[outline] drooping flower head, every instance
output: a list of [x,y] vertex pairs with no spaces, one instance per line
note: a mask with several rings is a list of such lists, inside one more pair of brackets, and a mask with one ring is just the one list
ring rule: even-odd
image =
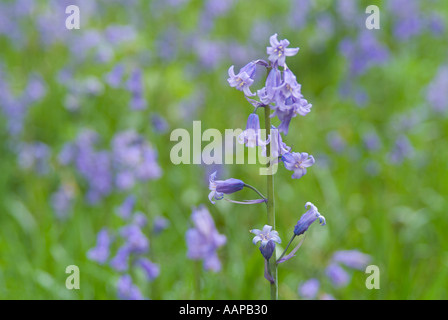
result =
[[215,180],[217,172],[217,170],[210,175],[209,180],[209,188],[211,192],[209,194],[209,199],[212,204],[216,204],[212,199],[219,200],[223,199],[224,194],[230,194],[239,191],[243,189],[245,184],[242,180],[232,178],[224,180]]
[[276,90],[278,89],[283,94],[285,98],[289,98],[291,96],[296,97],[294,98],[298,99],[302,98],[301,89],[301,85],[297,82],[296,77],[292,72],[291,70],[286,67],[286,64],[283,74],[284,79],[283,82],[280,86],[276,88]]
[[312,204],[311,202],[307,202],[305,206],[305,208],[309,207],[308,211],[301,216],[294,229],[294,233],[297,237],[298,236],[306,232],[311,224],[318,219],[319,219],[320,223],[322,226],[326,224],[326,220],[325,219],[318,211],[317,207]]
[[259,97],[261,102],[265,105],[276,102],[275,101],[276,95],[278,91],[278,87],[280,87],[282,82],[281,76],[281,72],[276,68],[272,68],[268,75],[265,83],[265,87],[257,91],[258,97]]
[[252,96],[256,95],[250,91],[250,87],[254,81],[253,77],[254,77],[256,69],[256,64],[253,60],[247,64],[247,65],[240,69],[239,73],[235,75],[234,68],[233,64],[228,71],[229,78],[227,80],[230,86],[234,87],[238,90],[243,91],[246,96]]
[[258,146],[264,146],[269,142],[261,140],[260,133],[261,135],[259,118],[256,113],[251,113],[248,118],[246,128],[238,137],[238,141],[240,144],[244,144],[248,147],[252,148]]
[[289,129],[289,125],[292,118],[298,116],[296,115],[306,116],[311,110],[312,105],[305,99],[301,98],[296,98],[293,96],[286,98],[284,96],[281,92],[277,94],[276,103],[273,108],[275,111],[270,117],[277,116],[281,123],[278,128],[280,132],[282,132],[287,136]]
[[300,48],[286,48],[289,46],[290,42],[286,39],[278,41],[277,37],[277,33],[270,37],[270,47],[267,47],[267,54],[270,54],[269,59],[273,64],[275,66],[285,66],[285,62],[286,56],[292,56],[296,55]]

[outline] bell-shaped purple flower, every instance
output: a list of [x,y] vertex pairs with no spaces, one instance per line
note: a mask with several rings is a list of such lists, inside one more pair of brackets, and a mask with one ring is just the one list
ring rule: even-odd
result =
[[279,236],[277,231],[273,230],[272,231],[272,226],[266,225],[265,225],[262,230],[257,229],[253,229],[249,231],[254,234],[256,235],[253,239],[253,244],[256,244],[261,241],[261,247],[265,247],[268,243],[268,242],[272,241],[276,242],[280,244],[281,240]]
[[298,153],[294,152],[292,153],[287,153],[282,156],[282,160],[284,164],[286,169],[294,172],[292,176],[293,179],[298,179],[304,176],[307,172],[306,168],[312,166],[315,162],[313,155],[308,155],[308,153]]
[[228,73],[229,77],[227,80],[230,86],[234,87],[238,90],[243,91],[246,96],[252,96],[256,95],[250,91],[250,87],[254,81],[253,77],[254,77],[256,69],[256,63],[253,61],[244,66],[242,69],[240,69],[239,73],[235,75],[234,71],[234,67],[233,65],[229,68]]
[[246,128],[238,137],[238,141],[240,144],[244,144],[248,147],[252,148],[258,146],[264,146],[268,143],[262,140],[260,136],[260,123],[258,115],[255,113],[251,113],[248,118]]
[[239,191],[243,189],[245,184],[242,180],[232,178],[224,180],[215,180],[217,172],[217,170],[210,175],[209,180],[209,188],[211,192],[209,194],[209,199],[212,204],[216,204],[212,199],[219,200],[223,199],[224,194],[231,194]]
[[292,56],[296,55],[300,48],[286,48],[289,46],[290,42],[286,39],[278,41],[277,37],[277,33],[270,37],[270,43],[271,47],[267,47],[267,54],[269,54],[269,59],[273,64],[275,66],[284,66],[285,62],[286,56]]
[[312,204],[311,202],[307,202],[305,206],[305,208],[309,207],[308,211],[301,216],[294,229],[294,233],[297,237],[298,236],[306,232],[311,224],[318,219],[319,219],[321,225],[323,226],[327,223],[326,222],[325,218],[319,213],[317,207]]
[[276,68],[273,68],[269,73],[268,75],[265,83],[265,87],[257,91],[258,97],[259,97],[261,102],[265,105],[275,102],[276,93],[278,92],[278,88],[281,84],[282,80],[281,79],[281,75],[280,71]]
[[267,244],[263,247],[264,246],[260,246],[259,250],[265,259],[268,260],[271,258],[275,250],[276,246],[275,242],[271,240],[267,242]]
[[298,99],[302,98],[301,89],[301,85],[297,82],[296,77],[292,72],[292,71],[285,66],[285,69],[283,74],[284,78],[283,82],[277,89],[281,91],[285,98],[289,98],[291,95],[296,98]]
[[275,105],[273,108],[275,110],[271,117],[277,116],[281,122],[278,128],[280,132],[287,134],[289,129],[289,124],[292,118],[298,115],[304,116],[308,114],[311,110],[312,105],[308,103],[307,99],[301,98],[296,98],[291,95],[290,97],[286,98],[282,92],[278,92],[276,96],[276,100]]

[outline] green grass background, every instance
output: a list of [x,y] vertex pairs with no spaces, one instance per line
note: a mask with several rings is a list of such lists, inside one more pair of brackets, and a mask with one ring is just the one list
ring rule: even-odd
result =
[[[248,230],[265,225],[265,211],[262,205],[240,206],[221,201],[214,205],[209,203],[203,167],[195,165],[173,165],[170,160],[170,132],[156,135],[149,121],[149,114],[156,111],[166,118],[172,128],[185,128],[191,132],[193,123],[182,119],[178,103],[200,87],[205,90],[205,102],[195,120],[202,120],[202,129],[243,128],[251,108],[241,93],[226,85],[228,62],[209,72],[202,72],[191,82],[183,70],[195,60],[190,54],[181,51],[174,61],[167,63],[157,58],[143,69],[148,110],[129,112],[129,94],[123,90],[106,88],[102,95],[84,100],[78,114],[71,114],[61,105],[66,92],[56,79],[57,72],[73,59],[64,45],[43,47],[38,44],[38,33],[28,24],[24,24],[29,40],[23,48],[18,48],[5,38],[0,36],[0,58],[11,76],[8,81],[14,89],[21,91],[30,72],[38,71],[47,82],[48,91],[44,100],[31,108],[27,116],[22,141],[40,140],[52,147],[51,173],[43,177],[19,168],[6,128],[6,120],[0,120],[0,299],[115,299],[118,274],[107,266],[101,266],[87,259],[86,252],[95,245],[97,232],[103,227],[118,228],[124,224],[114,212],[127,194],[114,193],[96,206],[88,206],[83,199],[85,186],[72,170],[57,164],[56,156],[65,142],[73,140],[80,128],[93,128],[102,136],[102,147],[107,148],[114,133],[132,127],[148,139],[158,151],[163,174],[161,179],[137,186],[132,192],[138,197],[137,207],[151,219],[160,214],[170,220],[170,227],[158,236],[152,235],[148,226],[146,232],[151,242],[150,258],[161,266],[161,275],[150,284],[137,271],[133,277],[145,296],[153,299],[269,299],[269,285],[263,277],[263,261]],[[277,228],[284,243],[288,240],[296,222],[305,211],[303,206],[308,201],[313,202],[327,219],[326,227],[312,226],[297,256],[279,267],[279,295],[281,299],[298,299],[297,286],[313,276],[321,280],[321,292],[328,292],[338,299],[446,299],[448,279],[448,221],[447,118],[433,113],[425,121],[410,129],[408,136],[416,151],[416,157],[396,166],[389,163],[387,156],[397,136],[394,120],[397,115],[417,107],[430,108],[425,100],[425,89],[436,73],[439,65],[447,62],[447,36],[438,38],[423,34],[405,43],[398,43],[391,34],[392,17],[387,13],[384,2],[377,2],[382,11],[381,29],[375,31],[392,53],[386,65],[373,68],[358,80],[371,97],[363,109],[339,95],[339,85],[346,75],[347,63],[338,50],[338,43],[348,33],[338,26],[322,51],[312,51],[309,46],[316,34],[315,20],[311,18],[303,30],[288,29],[283,18],[288,14],[289,1],[239,1],[225,17],[218,18],[212,34],[214,39],[235,38],[244,44],[252,30],[251,23],[257,19],[271,22],[279,31],[280,39],[288,38],[292,47],[301,47],[297,56],[288,58],[288,64],[295,73],[305,96],[313,105],[312,112],[305,117],[294,118],[285,141],[297,151],[318,155],[325,153],[331,162],[330,166],[314,165],[301,180],[291,180],[290,172],[281,167],[275,177]],[[180,10],[162,12],[158,17],[151,14],[149,4],[145,2],[127,10],[118,5],[110,5],[102,16],[92,16],[82,23],[82,28],[103,28],[113,23],[138,25],[138,40],[119,51],[114,62],[102,65],[87,61],[75,71],[80,76],[94,75],[101,78],[119,58],[156,50],[154,38],[173,23],[186,33],[195,29],[202,2],[194,0]],[[202,266],[186,258],[185,232],[190,226],[191,207],[205,203],[214,217],[218,231],[227,237],[227,244],[218,251],[224,268],[218,273],[200,271],[201,291],[195,292],[195,272]],[[372,256],[372,263],[379,266],[381,273],[381,289],[368,291],[365,286],[366,274],[356,270],[349,285],[341,289],[333,288],[323,273],[335,250],[357,249]],[[76,184],[77,196],[72,213],[65,221],[57,220],[48,200],[62,179]],[[265,192],[265,180],[257,174],[258,167],[249,165],[227,166],[228,176],[241,179]],[[326,141],[327,133],[336,129],[358,155],[333,153]],[[361,133],[374,127],[382,139],[382,148],[371,155],[362,147]],[[65,268],[73,263],[80,268],[81,290],[67,290]],[[379,162],[382,171],[376,176],[366,174],[365,165],[371,158]],[[334,13],[331,1],[318,1],[314,11]],[[448,6],[445,2],[428,2],[428,6],[447,16]],[[264,49],[268,44],[267,38],[253,58],[267,58]],[[245,190],[234,196],[239,199],[251,198],[253,194]],[[141,16],[136,22],[129,12]],[[360,8],[372,3],[362,2]]]

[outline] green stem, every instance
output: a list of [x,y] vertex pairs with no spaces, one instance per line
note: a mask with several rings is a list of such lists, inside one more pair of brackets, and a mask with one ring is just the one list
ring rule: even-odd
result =
[[277,261],[281,259],[286,253],[289,247],[295,238],[296,236],[294,233],[293,235],[289,242],[285,248],[283,252],[277,260]]
[[244,186],[251,189],[257,193],[259,195],[260,195],[261,198],[266,200],[266,197],[254,187],[248,184],[244,184]]
[[[269,160],[267,164],[267,202],[266,200],[267,208],[267,217],[268,225],[271,225],[275,231],[275,214],[274,191],[274,177],[272,173],[272,168],[270,168],[271,144],[266,145],[266,155]],[[276,258],[275,249],[273,255],[268,264],[268,269],[271,276],[274,280],[270,285],[270,292],[271,300],[278,300],[278,283]],[[265,106],[265,120],[266,138],[270,135],[271,124],[270,117],[270,110],[269,106]]]

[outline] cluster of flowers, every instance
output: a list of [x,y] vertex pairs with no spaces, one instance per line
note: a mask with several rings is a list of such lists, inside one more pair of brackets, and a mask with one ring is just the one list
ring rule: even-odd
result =
[[[108,262],[113,269],[122,274],[119,279],[117,286],[119,299],[139,300],[144,298],[137,286],[133,284],[131,275],[129,274],[132,268],[136,267],[143,271],[148,281],[151,281],[158,277],[160,271],[160,267],[147,258],[150,246],[150,242],[143,230],[147,228],[148,222],[146,217],[142,212],[134,211],[135,198],[129,195],[116,212],[128,223],[114,233],[105,228],[98,232],[96,246],[88,251],[87,255],[89,259],[102,265]],[[168,222],[165,218],[157,217],[154,221],[152,231],[154,235],[159,233],[168,226]],[[118,238],[123,241],[117,250],[115,256],[109,260],[112,242]]]
[[[254,229],[249,231],[255,235],[252,242],[256,245],[260,241],[260,251],[267,262],[270,259],[275,249],[275,243],[281,243],[281,239],[279,236],[277,231],[272,230],[272,226],[265,225],[262,230]],[[301,217],[295,226],[293,232],[293,236],[289,243],[291,243],[295,237],[302,235],[307,231],[313,222],[319,220],[320,225],[324,226],[326,222],[325,218],[319,213],[317,207],[312,204],[313,203],[307,202],[304,208],[309,208]],[[300,247],[302,242],[299,243],[288,255],[282,256],[277,260],[277,263],[282,263],[292,258]],[[285,254],[287,249],[286,247]]]
[[4,80],[11,78],[10,75],[0,66],[0,108],[7,120],[8,124],[8,131],[11,136],[18,136],[22,133],[26,116],[29,109],[32,105],[40,102],[45,98],[47,91],[47,86],[44,80],[40,74],[34,72],[34,73],[29,74],[26,86],[20,95],[15,95],[8,82]]
[[103,80],[92,75],[82,78],[78,78],[74,72],[75,67],[71,66],[60,70],[58,77],[59,83],[65,87],[67,93],[64,99],[64,107],[69,111],[73,112],[79,110],[84,100],[95,96],[99,96],[103,94],[105,90],[105,86],[103,81],[113,89],[123,89],[130,94],[131,98],[129,104],[130,110],[143,110],[147,108],[147,103],[144,96],[145,95],[143,75],[141,68],[135,67],[128,72],[124,62],[119,62],[112,67],[110,71],[105,74]]
[[[287,135],[291,119],[298,115],[305,116],[310,112],[312,105],[302,96],[301,87],[292,71],[288,68],[285,61],[287,56],[293,56],[298,52],[299,48],[288,48],[290,42],[286,39],[278,41],[276,33],[269,38],[271,46],[267,48],[270,63],[263,60],[252,61],[245,66],[236,75],[233,66],[229,68],[229,85],[243,92],[248,100],[255,108],[254,112],[248,118],[246,129],[239,137],[239,142],[249,147],[261,146],[266,156],[266,144],[272,143],[270,156],[275,162],[278,157],[284,164],[286,169],[294,172],[291,178],[298,179],[305,175],[308,167],[312,166],[315,162],[314,157],[304,152],[291,152],[291,148],[284,143],[280,133]],[[270,116],[277,117],[280,121],[278,128],[272,127],[272,133],[264,142],[260,136],[260,127],[259,118],[256,112],[259,107],[268,107],[274,111]],[[253,83],[257,64],[270,70],[263,88],[255,94],[250,91],[250,87]],[[248,98],[258,95],[259,100]],[[279,67],[283,68],[282,72]]]
[[[87,189],[86,197],[88,202],[93,204],[98,202],[103,198],[113,192],[115,187],[117,191],[125,191],[130,189],[138,182],[145,182],[149,180],[158,179],[162,173],[161,169],[157,162],[157,153],[149,143],[133,130],[119,132],[113,137],[111,145],[111,150],[97,150],[97,145],[99,141],[99,137],[96,132],[89,130],[83,130],[78,136],[74,142],[66,143],[59,155],[59,163],[66,166],[73,165],[76,170],[87,183]],[[67,208],[69,206],[61,202],[72,199],[70,194],[63,195],[64,192],[71,192],[71,188],[60,188],[53,197],[54,201],[53,206],[57,208],[63,207]],[[64,215],[62,212],[58,215]]]
[[[246,98],[255,108],[254,112],[249,115],[246,128],[239,137],[239,142],[249,147],[262,146],[265,156],[267,152],[266,146],[271,143],[270,155],[276,163],[279,158],[284,164],[286,169],[293,171],[292,179],[299,179],[305,175],[308,167],[312,166],[315,162],[314,157],[306,153],[291,152],[291,148],[282,141],[281,133],[287,135],[291,119],[299,115],[304,116],[310,112],[311,106],[301,93],[301,85],[297,82],[296,77],[286,64],[286,57],[296,55],[299,48],[288,48],[289,40],[277,40],[277,34],[270,36],[270,46],[266,50],[269,57],[269,63],[263,60],[252,61],[242,68],[235,75],[234,66],[230,67],[228,71],[229,76],[228,81],[229,85],[244,93]],[[216,180],[216,171],[210,175],[209,184],[210,193],[208,197],[211,203],[215,204],[215,200],[224,199],[233,203],[248,204],[262,203],[268,200],[255,188],[239,179]],[[267,268],[267,264],[275,249],[275,243],[282,242],[277,232],[269,225],[265,225],[262,230],[256,229],[250,231],[256,235],[253,239],[254,244],[260,243],[260,250],[265,260],[265,277],[271,281]],[[308,201],[305,207],[309,209],[299,220],[294,230],[294,234],[290,242],[296,237],[304,233],[315,220],[319,219],[321,224],[325,226],[325,219],[314,205]],[[271,134],[264,142],[261,138],[259,117],[256,113],[259,108],[269,108],[273,110],[269,117],[277,117],[280,121],[280,126],[271,130]],[[264,87],[255,94],[251,92],[250,88],[254,81],[257,66],[265,67],[269,72]],[[262,198],[253,200],[236,201],[224,198],[224,195],[237,192],[246,187],[254,191]],[[287,247],[284,253],[275,263],[281,263],[290,259],[300,247],[300,243],[285,257]],[[250,98],[258,95],[258,100]]]
[[[333,286],[338,289],[347,286],[351,280],[351,276],[343,266],[355,270],[363,271],[371,260],[370,256],[357,250],[342,250],[334,252],[330,262],[325,270],[325,273]],[[327,293],[323,293],[319,294],[320,288],[320,282],[317,278],[312,278],[299,285],[298,292],[301,297],[309,300],[318,298],[322,300],[331,300],[335,299],[333,296]]]

